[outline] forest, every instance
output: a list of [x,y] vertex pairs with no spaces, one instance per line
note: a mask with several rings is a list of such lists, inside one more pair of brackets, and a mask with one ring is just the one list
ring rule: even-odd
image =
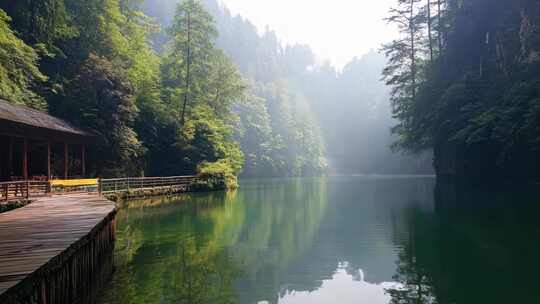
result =
[[285,45],[269,27],[262,33],[246,18],[232,15],[223,4],[215,0],[194,1],[158,0],[135,1],[119,0],[75,0],[17,1],[11,0],[0,3],[0,97],[11,102],[50,112],[98,134],[103,141],[88,154],[96,165],[92,172],[104,176],[189,174],[195,172],[218,173],[233,180],[238,175],[254,177],[319,175],[329,173],[431,173],[432,156],[439,176],[536,178],[540,164],[536,156],[540,145],[538,93],[539,5],[534,1],[500,1],[490,6],[487,0],[469,1],[450,0],[444,1],[399,0],[387,17],[388,24],[399,27],[400,36],[377,50],[353,59],[341,70],[317,58],[308,45]]
[[[76,1],[51,0],[47,1],[3,1],[1,6],[2,48],[1,97],[12,102],[47,111],[74,123],[99,135],[100,143],[93,146],[88,156],[96,166],[92,170],[101,176],[168,174],[193,173],[197,170],[201,174],[216,174],[228,180],[230,186],[234,187],[236,176],[242,167],[243,153],[233,138],[237,119],[232,110],[234,100],[243,98],[246,85],[233,63],[213,43],[218,33],[212,18],[197,1],[186,1],[178,5],[171,25],[164,30],[139,10],[137,2],[116,0]],[[149,37],[158,32],[166,33],[167,38],[161,53],[156,52]]]
[[413,152],[434,150],[434,163],[438,175],[479,179],[537,180],[540,166],[538,155],[540,144],[540,111],[538,78],[540,37],[540,2],[524,0],[502,0],[498,1],[480,0],[457,0],[435,1],[400,0],[387,18],[388,22],[399,27],[401,36],[383,47],[389,61],[384,71],[385,79],[392,88],[391,99],[394,117],[400,122],[392,129],[398,138],[394,145],[395,149]]
[[[383,55],[375,51],[353,60],[340,72],[328,62],[319,62],[310,47],[305,45],[284,45],[269,27],[262,35],[250,21],[240,16],[233,16],[224,5],[214,0],[195,1],[157,0],[138,1],[116,0],[78,0],[10,1],[0,3],[1,15],[0,97],[11,102],[46,111],[99,135],[101,142],[88,152],[93,174],[102,176],[191,174],[195,172],[226,177],[234,185],[236,175],[255,177],[320,175],[328,173],[407,173],[430,172],[429,152],[419,159],[391,153],[388,147],[393,140],[388,130],[393,123],[387,102],[389,91],[379,77],[386,61]],[[353,145],[344,145],[352,136],[355,140]]]
[[341,69],[318,59],[308,45],[285,45],[269,27],[262,33],[246,18],[232,15],[224,5],[216,0],[192,1],[159,0],[133,1],[114,0],[98,1],[57,0],[37,1],[2,1],[0,17],[2,51],[0,57],[0,98],[48,112],[99,134],[102,141],[88,154],[96,165],[93,172],[102,176],[191,174],[195,171],[220,174],[233,180],[239,174],[250,177],[319,175],[329,173],[430,173],[432,152],[437,173],[442,176],[534,178],[539,166],[536,156],[539,146],[537,68],[539,7],[535,1],[499,1],[492,6],[483,1],[437,1],[399,0],[386,19],[398,27],[401,35],[379,49],[354,59]]

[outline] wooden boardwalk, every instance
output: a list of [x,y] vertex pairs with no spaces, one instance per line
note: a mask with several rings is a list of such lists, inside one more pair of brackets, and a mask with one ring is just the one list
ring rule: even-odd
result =
[[5,213],[0,214],[0,302],[2,302],[2,296],[13,289],[17,289],[17,285],[23,281],[33,280],[32,276],[37,273],[45,279],[44,268],[51,268],[51,264],[55,264],[54,268],[58,268],[74,255],[79,248],[91,241],[84,239],[95,238],[96,230],[102,230],[105,222],[112,222],[112,229],[114,229],[114,215],[117,211],[114,203],[100,198],[96,195],[86,194],[72,194],[40,198],[28,206]]

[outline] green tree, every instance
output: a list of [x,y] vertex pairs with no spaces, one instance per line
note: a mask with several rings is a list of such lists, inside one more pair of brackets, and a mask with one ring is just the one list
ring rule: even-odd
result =
[[285,149],[283,142],[274,132],[271,125],[271,118],[268,112],[265,100],[250,92],[243,101],[235,104],[235,111],[241,117],[239,127],[242,131],[241,135],[239,139],[242,149],[245,155],[245,175],[258,177],[269,176],[277,176],[284,171],[285,161],[282,156]]
[[[314,153],[302,155],[311,151],[324,151],[323,143],[320,136],[301,136],[309,134],[318,134],[317,122],[312,117],[309,101],[305,97],[312,86],[300,84],[310,74],[309,67],[314,64],[313,52],[306,46],[292,46],[283,48],[276,34],[268,29],[262,36],[250,21],[238,16],[234,17],[227,9],[214,0],[200,0],[202,4],[215,19],[215,27],[220,30],[214,47],[221,48],[239,70],[250,85],[249,97],[235,99],[233,106],[238,119],[232,124],[239,124],[240,135],[235,133],[235,138],[240,141],[242,150],[248,159],[248,163],[243,173],[247,175],[301,175],[310,172],[322,172],[325,168],[324,154],[313,158]],[[162,65],[164,74],[163,81],[165,86],[163,96],[170,108],[177,112],[177,116],[181,118],[183,102],[186,98],[186,51],[176,59],[175,69],[169,64],[175,60],[165,58]],[[159,19],[164,26],[175,26],[173,12],[164,0],[158,0],[154,6],[147,2],[145,11]],[[190,119],[188,113],[195,104],[205,100],[215,100],[213,95],[202,98],[195,98],[195,84],[192,82],[186,113],[186,120]],[[255,118],[260,119],[262,124],[267,114],[270,132],[260,132],[258,123],[253,123]],[[258,140],[249,139],[254,133],[265,137]],[[302,123],[296,124],[291,120],[296,117],[303,119]],[[164,49],[159,43],[164,39],[160,38],[156,39],[158,49]],[[255,142],[263,143],[268,149],[259,147]],[[180,40],[185,42],[188,36],[184,34]],[[193,74],[195,62],[189,72]],[[186,25],[186,13],[182,17]],[[214,92],[209,89],[205,94]],[[310,128],[305,131],[298,128]],[[168,52],[172,49],[169,43]]]
[[230,119],[231,108],[238,100],[242,100],[244,92],[247,88],[245,83],[237,68],[225,54],[220,50],[216,50],[212,56],[210,70],[207,76],[209,83],[205,98],[218,116],[222,119],[226,120]]
[[102,141],[94,147],[97,151],[92,155],[99,158],[97,172],[107,176],[112,176],[120,174],[136,174],[137,162],[144,152],[143,148],[134,130],[133,125],[138,114],[138,109],[135,103],[134,90],[127,77],[117,73],[112,63],[105,58],[91,54],[81,67],[74,78],[70,80],[66,88],[66,94],[62,107],[65,112],[65,116],[79,125],[97,132]]
[[[433,148],[435,152],[435,166],[439,174],[472,178],[537,179],[540,166],[536,156],[539,149],[538,86],[539,61],[537,55],[540,49],[538,29],[540,25],[540,5],[533,1],[489,1],[485,0],[471,1],[448,0],[437,2],[437,42],[439,51],[433,61],[423,62],[420,56],[421,69],[417,70],[421,80],[403,100],[394,96],[399,122],[396,128],[401,137],[399,147],[415,151]],[[411,85],[411,77],[401,77],[396,73],[387,73],[397,92],[406,92]],[[392,72],[399,64],[398,57],[391,57],[387,71]],[[389,55],[396,55],[396,50]]]
[[217,36],[217,31],[212,16],[206,11],[198,0],[185,0],[178,5],[174,19],[169,31],[172,38],[168,59],[172,75],[170,80],[178,87],[183,86],[183,90],[181,91],[182,99],[180,114],[182,125],[186,120],[186,115],[187,107],[191,105],[192,101],[198,101],[204,94],[206,90],[204,78],[208,76],[211,66],[212,58],[215,54],[214,40]]
[[387,84],[392,87],[391,92],[391,100],[393,108],[393,115],[400,121],[393,131],[400,136],[396,146],[406,146],[410,142],[407,137],[409,131],[414,123],[412,119],[414,111],[414,102],[417,96],[418,87],[421,83],[422,71],[421,67],[422,61],[422,53],[423,49],[421,43],[424,38],[423,24],[424,26],[425,17],[420,13],[418,4],[421,0],[397,0],[397,7],[390,9],[390,16],[386,19],[389,23],[397,25],[402,36],[383,46],[383,50],[388,58],[388,63],[386,67],[383,71],[383,76]]
[[163,97],[173,116],[176,131],[175,146],[181,156],[181,161],[186,171],[198,170],[207,177],[214,174],[220,177],[227,176],[228,186],[234,187],[237,175],[243,166],[243,154],[234,138],[235,134],[234,128],[238,119],[232,112],[232,105],[237,101],[242,99],[246,87],[237,69],[223,52],[215,47],[214,43],[217,33],[213,19],[204,9],[199,1],[187,0],[179,4],[169,32],[171,39],[161,65]]
[[19,39],[9,25],[11,19],[4,11],[0,9],[0,97],[14,103],[26,105],[39,109],[46,109],[46,102],[37,94],[32,90],[37,84],[46,80],[46,77],[40,72],[37,64],[39,59],[35,50]]
[[72,22],[71,16],[66,9],[65,0],[29,0],[25,1],[6,1],[1,5],[14,20],[14,24],[18,31],[30,45],[41,45],[54,52],[55,55],[60,55],[54,51],[60,51],[54,46],[57,41],[72,38],[78,35],[78,31]]

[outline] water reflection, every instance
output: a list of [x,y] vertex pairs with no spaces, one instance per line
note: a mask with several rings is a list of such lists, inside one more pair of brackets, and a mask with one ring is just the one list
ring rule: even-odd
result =
[[172,200],[130,201],[118,215],[117,270],[110,288],[105,291],[101,303],[236,303],[253,298],[269,299],[277,297],[280,286],[278,274],[310,246],[327,207],[326,181],[321,179],[307,181],[291,180],[286,183],[271,183],[246,185],[241,193],[219,193],[189,196]]
[[[188,204],[173,200],[135,202],[118,214],[118,232],[116,264],[117,270],[113,278],[113,288],[107,290],[102,301],[106,303],[236,303],[236,298],[232,290],[233,279],[237,277],[239,271],[236,265],[224,258],[220,241],[206,234],[210,231],[215,231],[222,226],[213,213],[216,206],[224,209],[232,199],[230,195],[212,195],[197,204]],[[227,220],[224,216],[219,220]]]
[[537,262],[540,255],[539,228],[538,220],[540,191],[537,185],[528,187],[492,186],[481,186],[469,187],[439,181],[435,190],[436,204],[435,212],[424,212],[414,208],[410,211],[409,222],[409,239],[403,245],[403,250],[399,255],[396,279],[402,284],[388,290],[393,303],[444,303],[466,304],[481,303],[540,303],[540,297],[536,291],[537,287],[536,281],[540,268]]
[[279,303],[283,304],[354,303],[456,303],[540,303],[535,291],[536,274],[540,273],[536,261],[540,253],[538,215],[538,189],[466,188],[440,182],[435,188],[435,180],[428,178],[339,177],[326,179],[305,179],[244,181],[240,192],[204,194],[173,199],[132,202],[124,206],[118,216],[117,271],[98,303]]

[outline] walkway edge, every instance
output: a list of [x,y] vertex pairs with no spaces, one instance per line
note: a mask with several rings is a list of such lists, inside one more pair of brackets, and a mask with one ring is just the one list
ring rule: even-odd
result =
[[[44,264],[0,295],[0,303],[10,304],[15,303],[48,303],[91,303],[91,299],[100,282],[105,280],[112,272],[113,264],[113,256],[115,237],[115,218],[118,208],[113,202],[95,196],[91,198],[99,204],[108,203],[112,204],[112,210],[105,214],[95,226],[57,255],[53,256]],[[70,199],[70,196],[62,196],[63,200]],[[79,198],[71,196],[75,201]],[[87,211],[83,208],[82,212]]]

